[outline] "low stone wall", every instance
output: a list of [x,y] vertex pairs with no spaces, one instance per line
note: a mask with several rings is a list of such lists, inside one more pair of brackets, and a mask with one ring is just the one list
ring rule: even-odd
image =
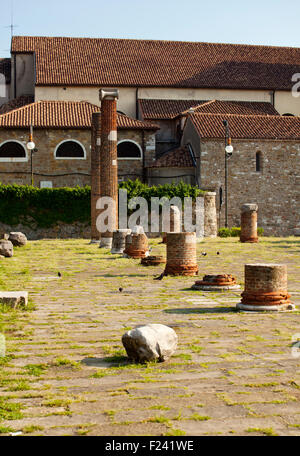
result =
[[[77,222],[70,224],[61,223],[49,228],[40,228],[30,227],[22,223],[12,226],[0,222],[0,236],[11,231],[22,232],[26,235],[28,240],[51,239],[59,239],[78,238],[91,239],[91,228],[90,224]],[[216,195],[212,192],[205,194],[204,201],[204,210],[203,233],[203,237],[217,237],[217,219],[215,199]],[[153,233],[145,231],[149,238],[161,237],[162,232]],[[193,215],[193,223],[195,223],[195,212]],[[162,225],[160,216],[160,231]],[[149,213],[149,221],[151,220],[151,216]]]
[[8,233],[12,231],[22,232],[26,235],[28,240],[51,239],[60,239],[77,238],[81,238],[90,239],[91,235],[90,236],[91,229],[89,225],[82,223],[77,222],[73,224],[64,224],[62,223],[52,227],[48,228],[31,228],[25,225],[21,224],[11,226],[1,223],[0,224],[0,238],[3,233]]

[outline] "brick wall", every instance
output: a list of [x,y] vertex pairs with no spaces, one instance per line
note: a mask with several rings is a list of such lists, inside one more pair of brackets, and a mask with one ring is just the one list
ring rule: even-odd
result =
[[[70,186],[78,186],[90,185],[90,156],[91,132],[89,129],[75,130],[53,129],[36,129],[34,132],[34,139],[38,152],[34,154],[34,172],[40,174],[45,174],[42,176],[34,176],[34,182],[36,186],[40,186],[40,181],[52,181],[53,187]],[[26,162],[0,162],[0,182],[4,184],[9,184],[13,183],[22,184],[31,184],[30,167],[30,159]],[[57,145],[62,141],[68,139],[73,139],[79,141],[84,147],[86,151],[86,160],[75,160],[55,159],[54,152]],[[142,178],[143,174],[143,160],[118,160],[119,176],[119,180]],[[27,143],[28,139],[28,131],[20,129],[4,129],[0,131],[0,144],[7,140],[16,140]],[[146,163],[152,162],[155,157],[155,132],[145,131],[144,135],[145,159]],[[138,130],[118,130],[118,141],[129,139],[135,141],[143,150],[143,144],[142,131]]]
[[[240,206],[245,203],[258,203],[258,226],[263,227],[266,235],[284,236],[293,235],[300,224],[299,216],[300,212],[299,186],[300,180],[299,158],[300,154],[300,143],[295,141],[269,141],[233,140],[232,144],[234,148],[233,156],[228,161],[229,176],[228,183],[228,208],[229,226],[240,226]],[[223,193],[225,197],[224,141],[201,141],[201,188],[217,191],[217,203],[219,200],[219,187],[223,186]],[[261,151],[261,172],[256,172],[256,154]],[[225,205],[223,204],[221,216],[221,226],[224,226],[224,219]]]

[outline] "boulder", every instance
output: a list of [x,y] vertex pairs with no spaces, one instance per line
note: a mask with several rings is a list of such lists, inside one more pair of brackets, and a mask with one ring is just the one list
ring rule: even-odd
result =
[[11,241],[12,242],[14,246],[20,247],[25,246],[27,242],[27,238],[23,233],[19,232],[10,232],[9,237],[9,241]]
[[122,338],[122,342],[129,358],[136,362],[148,362],[157,360],[161,362],[166,361],[176,351],[178,339],[176,332],[170,327],[160,324],[149,324],[147,325],[139,326],[125,333]]
[[5,257],[12,257],[13,255],[13,243],[8,240],[0,240],[0,255],[4,256]]

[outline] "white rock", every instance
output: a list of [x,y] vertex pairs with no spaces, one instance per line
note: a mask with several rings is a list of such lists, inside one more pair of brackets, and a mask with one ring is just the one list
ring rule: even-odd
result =
[[0,255],[4,256],[5,257],[12,257],[13,255],[13,245],[10,241],[6,240],[1,240],[0,243]]
[[13,245],[18,247],[25,246],[27,242],[27,237],[21,232],[10,232],[9,237],[9,241],[11,241]]
[[122,342],[129,358],[137,362],[144,362],[157,360],[160,361],[166,361],[176,351],[178,339],[176,332],[170,327],[160,324],[147,324],[149,325],[139,326],[125,333],[122,338]]

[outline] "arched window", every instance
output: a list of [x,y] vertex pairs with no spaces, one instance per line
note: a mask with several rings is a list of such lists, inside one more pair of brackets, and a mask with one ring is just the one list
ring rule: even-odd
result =
[[0,146],[0,161],[5,162],[13,161],[14,162],[18,162],[27,161],[27,154],[26,147],[21,142],[14,140],[10,140],[3,142]]
[[256,152],[256,172],[261,172],[262,168],[262,155],[260,151],[258,152]]
[[289,116],[294,117],[294,114],[288,113],[284,113],[283,116]]
[[142,150],[140,146],[135,142],[130,140],[123,140],[118,143],[117,150],[118,158],[121,159],[133,159],[137,160],[138,159],[142,159]]
[[86,157],[86,152],[84,147],[79,141],[75,140],[65,140],[60,143],[57,146],[55,150],[55,158],[58,159],[85,159]]

